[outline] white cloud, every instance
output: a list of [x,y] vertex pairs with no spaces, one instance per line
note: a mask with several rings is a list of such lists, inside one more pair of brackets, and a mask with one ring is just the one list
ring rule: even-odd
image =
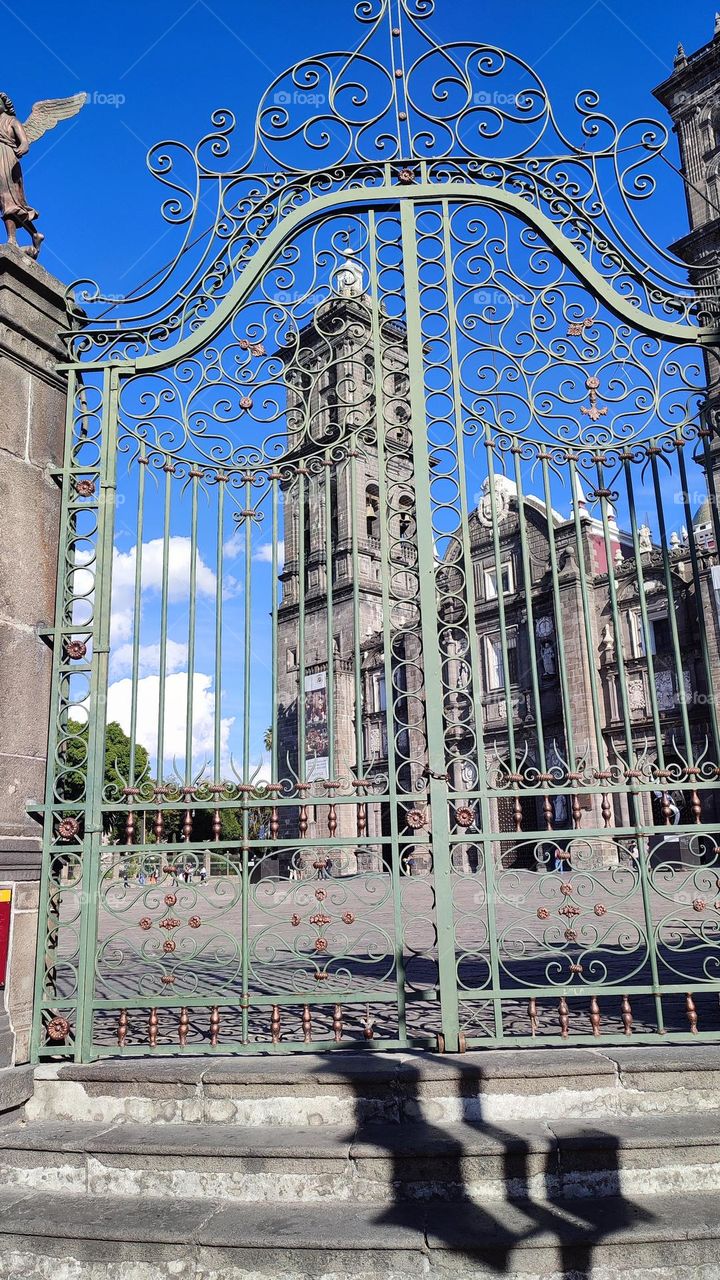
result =
[[[197,772],[203,764],[214,759],[214,731],[215,697],[211,675],[195,672],[193,680],[193,713],[192,718],[193,772]],[[164,754],[166,763],[185,761],[186,707],[188,676],[186,670],[168,676],[165,685],[165,697]],[[137,740],[155,757],[157,750],[157,737],[160,681],[156,674],[139,679],[137,705]],[[125,732],[129,732],[132,683],[131,679],[122,679],[111,684],[108,689],[107,720],[119,722]],[[229,736],[235,718],[229,717],[221,720],[221,753],[224,769],[229,755]]]
[[[259,545],[254,552],[253,559],[258,562],[272,564],[273,558],[273,548],[272,543],[265,543]],[[277,544],[278,567],[281,571],[284,563],[284,541],[279,540]]]
[[[111,645],[121,645],[132,636],[137,548],[133,546],[126,553],[115,547],[113,553],[111,632]],[[168,576],[168,600],[172,603],[189,599],[192,543],[190,537],[174,536],[168,540],[167,568]],[[142,544],[141,560],[143,601],[148,594],[162,592],[164,539],[157,538]],[[216,575],[197,551],[196,560],[197,596],[214,597],[216,589]]]
[[[232,560],[244,556],[245,546],[245,534],[239,529],[224,543],[224,552],[226,559]],[[258,544],[253,548],[252,557],[253,561],[271,565],[273,557],[272,550],[272,542]],[[285,557],[284,540],[278,539],[277,546],[278,572],[282,571]]]
[[[160,673],[160,643],[156,644],[141,645],[139,649],[139,676]],[[166,645],[166,672],[169,674],[180,671],[187,665],[188,646],[168,638]],[[133,645],[125,642],[111,652],[112,675],[117,676],[124,672],[131,672],[133,663]]]
[[244,543],[245,535],[240,529],[236,529],[228,539],[224,543],[223,547],[224,557],[229,560],[233,560],[242,554],[244,550]]

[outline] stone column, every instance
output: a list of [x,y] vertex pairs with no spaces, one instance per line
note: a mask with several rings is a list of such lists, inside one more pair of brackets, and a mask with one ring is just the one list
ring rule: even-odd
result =
[[64,354],[58,333],[65,324],[64,285],[20,252],[0,245],[0,711],[0,886],[12,888],[12,917],[5,1008],[14,1037],[0,1035],[0,1063],[27,1060],[33,989],[41,855],[41,828],[27,813],[27,804],[43,800],[50,701],[52,655],[39,632],[53,624],[61,494],[51,470],[62,463],[65,410],[64,378],[55,369]]

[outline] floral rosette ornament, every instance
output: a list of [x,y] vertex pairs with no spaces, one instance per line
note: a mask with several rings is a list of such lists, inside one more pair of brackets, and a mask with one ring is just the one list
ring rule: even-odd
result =
[[60,820],[57,829],[57,834],[60,839],[64,841],[69,841],[75,838],[79,834],[80,828],[80,823],[78,819],[74,817],[65,817]]

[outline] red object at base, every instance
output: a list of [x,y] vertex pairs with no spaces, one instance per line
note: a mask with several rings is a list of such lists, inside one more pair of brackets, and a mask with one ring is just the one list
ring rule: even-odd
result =
[[0,986],[4,987],[6,982],[10,935],[12,892],[11,888],[2,888],[0,892]]

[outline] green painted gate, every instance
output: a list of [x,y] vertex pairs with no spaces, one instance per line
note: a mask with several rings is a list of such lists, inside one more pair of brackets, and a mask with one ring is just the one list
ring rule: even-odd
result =
[[252,159],[232,161],[233,117],[221,111],[198,148],[158,146],[149,163],[168,190],[164,215],[185,230],[176,259],[140,296],[109,305],[90,285],[76,288],[67,367],[69,386],[53,691],[34,1046],[41,1058],[407,1047],[441,1048],[717,1036],[720,1029],[717,675],[720,671],[718,516],[714,498],[720,443],[705,401],[717,378],[718,333],[711,311],[650,244],[640,216],[666,139],[660,126],[613,128],[590,95],[578,99],[577,143],[560,131],[541,83],[523,63],[487,46],[434,44],[422,2],[381,0],[357,6],[362,38],[356,53],[314,58],[278,78],[259,108]]

